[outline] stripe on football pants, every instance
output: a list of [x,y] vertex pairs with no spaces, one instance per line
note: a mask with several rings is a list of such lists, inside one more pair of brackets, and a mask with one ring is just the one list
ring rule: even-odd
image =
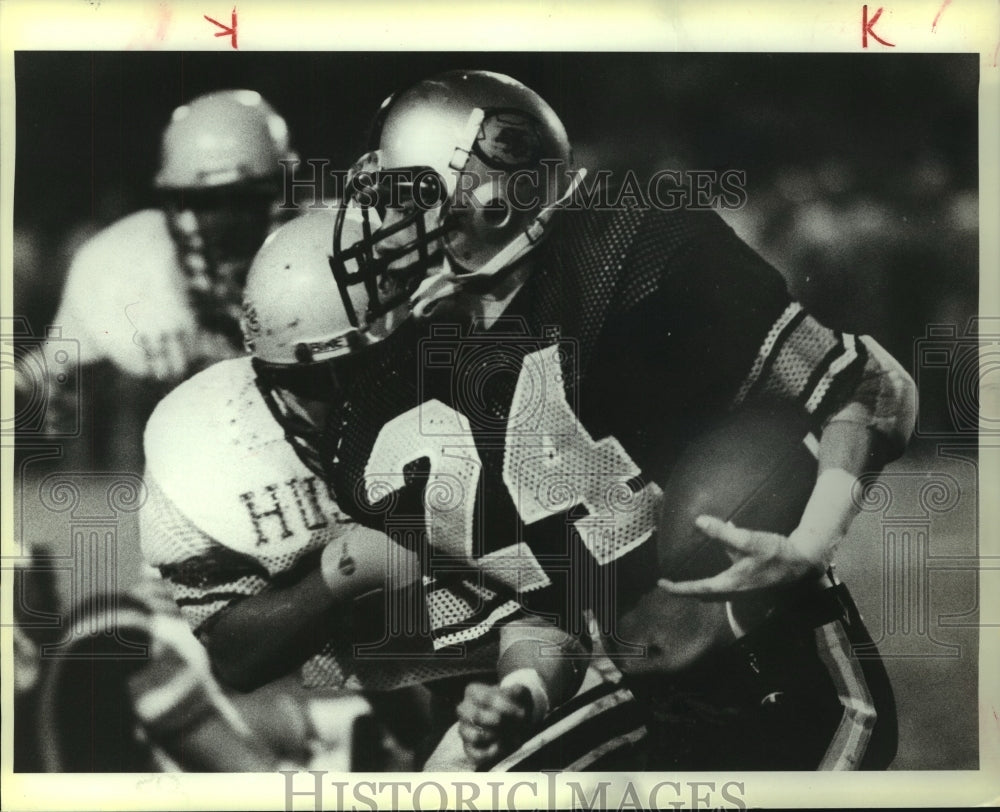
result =
[[[645,736],[646,728],[641,722],[641,710],[630,691],[626,688],[604,683],[574,698],[575,710],[550,722],[516,751],[492,767],[491,771],[530,771],[546,768],[573,770],[583,769],[608,753],[639,740]],[[565,764],[567,755],[572,760]]]
[[816,629],[817,649],[836,687],[839,701],[843,707],[841,720],[817,769],[822,770],[857,770],[868,746],[877,713],[863,673],[857,660],[851,657],[851,645],[839,621],[835,621]]

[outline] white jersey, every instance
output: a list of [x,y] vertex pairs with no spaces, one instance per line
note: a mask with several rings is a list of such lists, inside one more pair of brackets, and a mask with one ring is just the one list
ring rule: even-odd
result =
[[[159,403],[147,424],[144,440],[148,497],[139,516],[143,557],[171,584],[177,604],[196,633],[230,604],[270,588],[274,578],[293,569],[307,554],[322,548],[352,527],[352,521],[339,509],[326,485],[300,461],[259,393],[249,356],[219,362],[182,383]],[[482,670],[486,661],[495,666],[495,650],[481,658],[443,659],[433,666],[381,659],[356,662],[329,643],[302,667],[306,685],[360,687],[386,689],[450,674]]]
[[149,209],[130,214],[100,231],[82,246],[71,263],[53,326],[58,329],[57,341],[46,342],[46,355],[65,348],[67,339],[78,343],[80,364],[107,360],[120,370],[137,377],[153,377],[163,380],[182,379],[193,362],[233,357],[241,352],[229,339],[200,326],[188,299],[187,282],[162,210]]

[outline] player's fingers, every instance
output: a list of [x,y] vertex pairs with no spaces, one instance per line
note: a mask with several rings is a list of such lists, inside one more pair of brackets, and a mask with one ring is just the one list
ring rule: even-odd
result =
[[465,693],[465,698],[474,701],[480,701],[494,690],[494,686],[485,683],[477,682],[471,682],[466,686]]
[[474,693],[470,696],[468,690],[467,694],[456,710],[458,719],[472,725],[484,727],[498,727],[501,722],[501,713],[489,702],[487,697],[478,693]]
[[773,535],[738,527],[731,522],[726,522],[714,516],[701,515],[695,520],[695,524],[698,529],[707,535],[722,542],[731,549],[746,555],[757,554],[767,541],[766,536]]
[[461,717],[473,724],[484,727],[494,728],[500,725],[502,720],[501,713],[490,707],[474,706]]
[[464,749],[467,756],[474,765],[476,769],[483,769],[488,767],[497,761],[500,753],[500,748],[498,742],[484,747],[478,747],[474,745],[464,744]]
[[518,684],[510,684],[499,688],[500,693],[520,707],[530,704],[531,700],[531,692],[526,686]]
[[460,721],[471,722],[478,707],[479,706],[465,698],[456,708],[456,715]]
[[714,516],[706,515],[699,515],[695,521],[695,525],[701,532],[710,537],[721,541],[740,550],[745,542],[748,531],[736,527],[732,522],[728,522]]
[[534,700],[530,691],[526,686],[520,685],[509,685],[500,689],[502,696],[513,704],[515,710],[506,713],[507,718],[516,719],[520,721],[530,718],[534,704]]
[[190,349],[187,345],[187,338],[182,330],[177,332],[164,334],[162,338],[162,342],[168,377],[173,379],[182,377],[187,366]]
[[523,707],[514,699],[502,691],[496,686],[486,685],[479,683],[473,683],[466,687],[465,700],[485,709],[490,709],[498,714],[517,717],[523,714]]
[[743,572],[745,567],[741,566],[742,562],[738,562],[722,572],[708,578],[686,581],[672,581],[663,577],[657,582],[660,587],[674,594],[709,598],[723,599],[753,587],[748,586]]
[[470,703],[475,705],[486,706],[490,706],[492,697],[496,692],[495,686],[490,685],[483,683],[474,682],[467,685],[465,690],[463,703]]
[[492,710],[507,719],[521,719],[526,717],[531,704],[530,692],[526,693],[527,698],[527,702],[516,700],[509,696],[498,691],[491,701],[491,706]]
[[469,745],[477,747],[486,747],[491,745],[497,741],[498,737],[494,730],[487,729],[468,722],[463,721],[459,723],[458,731],[463,742]]

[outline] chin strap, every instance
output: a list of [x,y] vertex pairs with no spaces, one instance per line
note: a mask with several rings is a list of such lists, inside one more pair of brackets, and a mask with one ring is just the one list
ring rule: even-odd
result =
[[471,282],[491,277],[520,260],[542,239],[555,212],[566,205],[588,172],[584,167],[575,172],[566,192],[550,205],[543,208],[525,229],[484,265],[476,271],[458,274],[448,269],[425,278],[410,298],[410,304],[414,316],[419,319],[427,315],[437,302],[457,294]]

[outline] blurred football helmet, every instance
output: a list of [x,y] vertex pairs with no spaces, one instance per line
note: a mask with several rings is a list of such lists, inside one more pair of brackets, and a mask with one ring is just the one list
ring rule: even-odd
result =
[[162,137],[160,169],[154,181],[156,188],[184,190],[207,189],[262,180],[271,180],[280,176],[281,168],[279,161],[296,158],[290,147],[289,133],[285,120],[254,90],[226,90],[205,94],[175,109]]
[[[567,201],[585,172],[573,169],[571,149],[564,127],[549,105],[536,93],[508,76],[480,71],[453,71],[421,82],[385,100],[376,118],[372,135],[372,151],[363,156],[349,172],[334,238],[334,273],[345,303],[352,287],[362,285],[369,299],[368,315],[378,315],[378,308],[396,304],[376,295],[388,277],[400,297],[410,298],[418,317],[436,301],[479,279],[488,288],[499,274],[519,263],[547,234],[553,212]],[[361,212],[363,238],[351,244],[341,228],[353,208]],[[347,263],[357,263],[357,272],[348,272]]]
[[[294,219],[270,235],[253,260],[245,285],[241,324],[245,347],[252,354],[258,387],[273,416],[284,429],[286,437],[306,465],[321,476],[334,453],[325,431],[331,413],[343,406],[343,387],[361,358],[364,349],[388,337],[409,314],[404,306],[393,309],[359,327],[350,320],[331,273],[330,260],[335,215],[323,210]],[[350,292],[352,308],[360,309],[365,306],[364,292],[357,288]],[[360,224],[352,219],[346,224],[352,235],[360,236]]]
[[297,158],[290,148],[288,128],[283,118],[254,90],[224,90],[203,95],[175,109],[162,137],[160,167],[153,184],[161,195],[170,231],[189,282],[190,298],[202,324],[238,336],[237,325],[243,283],[250,261],[269,231],[280,221],[281,161]]

